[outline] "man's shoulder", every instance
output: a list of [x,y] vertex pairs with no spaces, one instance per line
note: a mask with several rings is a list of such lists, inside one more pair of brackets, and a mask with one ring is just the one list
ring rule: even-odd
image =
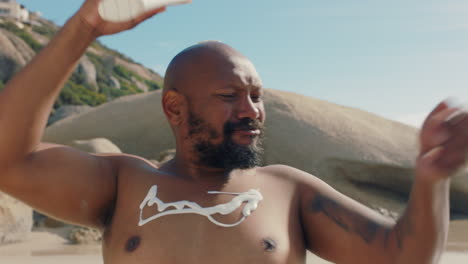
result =
[[270,165],[258,168],[258,172],[262,173],[277,177],[294,182],[299,183],[301,183],[305,181],[309,181],[314,179],[318,179],[317,177],[309,173],[290,166],[281,164],[273,164],[275,165]]
[[265,172],[272,173],[280,175],[288,175],[307,174],[313,176],[312,174],[306,172],[288,165],[280,164],[274,164],[272,165],[268,165],[263,167],[259,167],[259,170]]
[[122,153],[123,154],[100,154],[98,155],[107,160],[113,164],[115,168],[119,175],[130,173],[134,173],[138,171],[142,172],[144,171],[148,172],[150,171],[154,173],[159,171],[159,166],[156,162],[148,160],[140,156]]

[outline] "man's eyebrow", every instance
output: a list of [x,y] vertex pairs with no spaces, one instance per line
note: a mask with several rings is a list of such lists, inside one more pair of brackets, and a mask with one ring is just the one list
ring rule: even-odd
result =
[[[241,86],[233,84],[231,84],[217,88],[220,89],[228,89],[241,90],[245,90],[244,86]],[[245,87],[249,87],[252,91],[261,91],[263,90],[263,86],[261,85],[249,85]]]
[[242,90],[242,88],[236,85],[231,84],[222,86],[216,88],[216,90],[228,90],[226,89],[235,90]]

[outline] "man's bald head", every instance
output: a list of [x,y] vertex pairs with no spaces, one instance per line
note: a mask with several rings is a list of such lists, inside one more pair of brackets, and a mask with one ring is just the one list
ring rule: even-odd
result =
[[220,77],[228,71],[235,67],[240,63],[245,64],[256,72],[250,60],[238,51],[226,44],[216,41],[205,41],[187,48],[174,57],[169,65],[165,75],[163,94],[169,90],[174,89],[181,93],[186,94],[187,89],[194,88],[192,85],[202,78],[213,78]]

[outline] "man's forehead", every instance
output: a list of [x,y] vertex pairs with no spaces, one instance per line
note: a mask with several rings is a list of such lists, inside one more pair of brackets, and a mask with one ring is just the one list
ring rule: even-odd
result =
[[240,56],[231,56],[228,60],[224,65],[224,67],[220,67],[216,69],[217,74],[216,79],[222,82],[226,85],[237,86],[239,89],[239,86],[250,86],[257,89],[263,87],[262,81],[255,67],[252,62],[248,59],[244,57]]

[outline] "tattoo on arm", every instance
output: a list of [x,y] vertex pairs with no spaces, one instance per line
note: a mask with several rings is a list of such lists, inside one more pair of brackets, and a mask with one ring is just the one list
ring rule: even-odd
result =
[[[334,201],[318,193],[310,203],[310,212],[316,214],[323,213],[337,225],[347,232],[355,234],[359,236],[368,244],[372,243],[376,238],[379,233],[383,233],[383,245],[386,249],[391,233],[389,228],[367,219],[357,213],[346,208]],[[401,248],[403,241],[403,233],[397,233],[398,248]]]
[[387,248],[390,235],[390,231],[389,229],[385,229],[384,234],[384,248]]
[[397,243],[398,248],[401,249],[403,248],[403,244],[405,237],[409,236],[413,231],[413,227],[412,224],[411,219],[408,215],[408,217],[404,218],[396,224],[395,229],[395,235]]

